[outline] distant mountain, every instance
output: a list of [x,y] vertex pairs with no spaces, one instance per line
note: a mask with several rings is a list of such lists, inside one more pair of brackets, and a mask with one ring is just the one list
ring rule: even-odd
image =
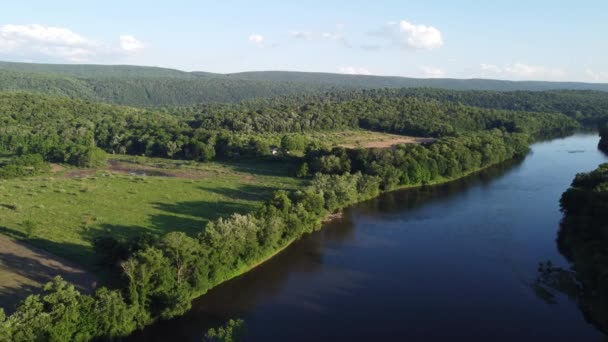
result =
[[257,72],[245,72],[228,74],[229,77],[245,80],[259,81],[288,82],[300,84],[308,84],[342,86],[361,88],[415,88],[423,87],[440,88],[456,90],[478,90],[511,91],[521,90],[532,91],[555,90],[562,89],[608,91],[608,84],[596,83],[568,82],[528,81],[514,81],[483,79],[420,78],[414,78],[387,76],[353,75],[326,73],[279,71],[261,71]]
[[462,90],[493,90],[498,91],[529,90],[533,91],[563,89],[608,91],[608,84],[603,84],[552,82],[519,82],[478,79],[463,80],[459,79],[418,79],[414,78],[277,71],[248,72],[228,74],[221,74],[205,72],[188,72],[167,68],[121,65],[73,65],[0,62],[0,91],[23,91],[90,100],[137,106],[158,106],[189,105],[214,102],[234,102],[254,98],[267,98],[290,95],[313,94],[322,92],[358,89],[428,87]]
[[0,61],[0,70],[19,72],[43,74],[51,74],[83,78],[168,78],[191,79],[198,77],[188,72],[172,69],[156,67],[121,65],[105,65],[83,64],[43,64],[27,63],[5,62]]
[[169,69],[151,67],[129,66],[29,64],[0,62],[0,91],[22,91],[96,101],[135,106],[156,106],[189,105],[214,102],[235,102],[247,99],[272,97],[336,90],[332,85],[315,85],[280,82],[245,80],[228,77],[226,75],[209,73],[192,73]]

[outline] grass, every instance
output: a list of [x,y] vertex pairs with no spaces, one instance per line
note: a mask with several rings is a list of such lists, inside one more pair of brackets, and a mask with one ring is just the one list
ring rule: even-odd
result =
[[292,189],[298,187],[302,181],[287,176],[288,165],[279,162],[233,163],[199,163],[149,158],[120,156],[103,168],[94,170],[67,168],[46,176],[0,181],[0,232],[18,239],[23,239],[54,254],[79,263],[87,268],[91,268],[94,261],[91,242],[94,237],[105,234],[126,238],[145,231],[160,235],[170,231],[182,231],[194,235],[203,229],[208,221],[235,213],[245,213],[257,208],[278,189]]

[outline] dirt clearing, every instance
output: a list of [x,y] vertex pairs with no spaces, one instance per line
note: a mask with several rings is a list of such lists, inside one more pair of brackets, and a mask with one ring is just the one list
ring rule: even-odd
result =
[[24,243],[0,234],[0,306],[8,312],[12,312],[16,304],[32,293],[36,293],[41,287],[55,276],[59,275],[76,286],[81,292],[90,292],[96,287],[96,279],[94,275],[85,271],[71,263],[39,249],[29,246]]
[[433,142],[437,139],[432,138],[416,137],[382,134],[375,135],[364,135],[359,138],[355,137],[351,137],[349,142],[338,145],[347,148],[389,148],[401,144],[424,144]]

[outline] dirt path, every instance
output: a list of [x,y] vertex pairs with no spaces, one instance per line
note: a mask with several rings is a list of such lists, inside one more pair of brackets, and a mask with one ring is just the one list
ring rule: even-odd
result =
[[96,279],[94,275],[83,270],[66,260],[60,258],[16,240],[0,234],[0,307],[11,313],[17,303],[31,293],[39,291],[40,287],[57,275],[61,276],[76,285],[81,292],[90,292],[96,287]]

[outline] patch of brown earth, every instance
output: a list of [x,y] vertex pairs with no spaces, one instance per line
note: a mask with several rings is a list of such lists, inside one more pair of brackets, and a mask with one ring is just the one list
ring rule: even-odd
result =
[[210,177],[212,172],[197,170],[170,170],[146,165],[126,163],[115,160],[108,160],[109,165],[108,170],[113,172],[133,175],[146,176],[168,177],[172,177],[190,179],[200,179]]
[[64,176],[70,178],[83,178],[91,176],[93,176],[96,174],[96,170],[92,169],[78,169],[76,170],[72,170],[65,173]]
[[339,145],[339,146],[347,148],[389,148],[401,144],[424,144],[433,142],[437,139],[433,138],[422,138],[418,137],[398,136],[393,137],[380,139],[381,140],[376,140],[362,141],[361,143],[357,144],[352,143]]
[[51,172],[53,173],[57,173],[62,171],[66,168],[58,164],[52,163],[50,164],[51,168]]
[[0,234],[0,306],[8,312],[12,312],[16,304],[32,293],[36,293],[46,283],[58,275],[75,285],[81,292],[90,293],[97,285],[97,280],[94,275],[80,268],[74,264],[40,249],[30,246],[25,243]]

